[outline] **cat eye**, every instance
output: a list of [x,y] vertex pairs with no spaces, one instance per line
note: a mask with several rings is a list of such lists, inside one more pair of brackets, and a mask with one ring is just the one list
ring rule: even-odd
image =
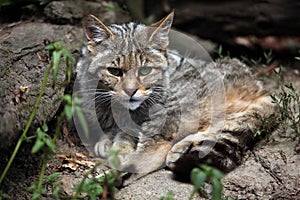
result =
[[152,67],[143,67],[139,68],[138,72],[139,76],[145,76],[151,73],[152,71]]
[[108,72],[113,75],[116,76],[122,77],[123,76],[123,72],[122,69],[112,67],[108,67],[110,68],[107,68]]

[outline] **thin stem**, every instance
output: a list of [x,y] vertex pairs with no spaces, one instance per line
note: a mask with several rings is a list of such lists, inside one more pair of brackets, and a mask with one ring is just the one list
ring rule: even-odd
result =
[[42,84],[39,95],[35,103],[33,110],[31,114],[24,130],[16,145],[14,150],[4,170],[1,175],[0,180],[0,186],[5,177],[14,160],[17,153],[18,152],[21,145],[24,140],[25,138],[26,140],[26,135],[29,130],[30,127],[36,114],[37,110],[39,106],[43,95],[45,91],[45,89],[50,72],[52,68],[51,66],[47,68]]
[[193,190],[189,198],[189,200],[192,200],[196,192],[197,191]]
[[[43,155],[43,162],[41,170],[37,187],[37,191],[41,191],[42,189],[42,184],[44,179],[45,173],[47,166],[50,154],[45,152]],[[57,120],[57,124],[54,137],[52,140],[54,144],[58,138],[60,134],[60,130],[63,118],[64,118],[64,113],[61,113]],[[49,153],[52,154],[52,152]]]
[[94,167],[89,170],[84,176],[82,180],[80,182],[72,199],[73,200],[79,199],[78,198],[78,197],[82,189],[84,183],[88,177],[88,175],[92,174],[95,170],[96,168],[102,164],[101,162],[97,162]]
[[47,155],[44,155],[43,158],[43,162],[40,175],[39,178],[38,184],[37,187],[37,191],[41,191],[42,189],[42,185],[44,177],[45,172],[47,167],[48,158]]
[[62,122],[65,116],[65,114],[63,111],[58,118],[57,121],[55,132],[53,139],[52,140],[54,144],[60,135],[60,131],[62,126]]

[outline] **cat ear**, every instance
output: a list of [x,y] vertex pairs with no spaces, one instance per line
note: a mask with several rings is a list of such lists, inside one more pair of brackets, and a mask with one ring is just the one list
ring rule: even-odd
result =
[[172,12],[158,22],[151,25],[150,28],[150,35],[148,39],[148,43],[154,45],[154,48],[163,49],[164,51],[167,47],[169,43],[168,32],[169,34],[173,20],[174,15],[174,11],[172,11]]
[[89,41],[88,48],[91,52],[93,52],[96,45],[101,43],[109,38],[113,38],[111,39],[114,40],[115,35],[103,22],[93,15],[87,15],[83,20],[83,25],[86,36]]

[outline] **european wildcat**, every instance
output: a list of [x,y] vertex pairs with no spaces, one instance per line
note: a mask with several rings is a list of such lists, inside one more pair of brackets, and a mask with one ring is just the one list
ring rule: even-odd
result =
[[[231,170],[240,162],[240,154],[253,140],[253,132],[261,126],[260,121],[253,116],[255,112],[265,117],[274,112],[275,107],[271,102],[268,91],[264,90],[262,83],[254,78],[247,67],[236,59],[225,59],[209,63],[200,60],[186,58],[167,48],[169,43],[168,36],[174,16],[173,12],[160,21],[150,26],[131,22],[126,24],[105,26],[100,20],[91,15],[85,18],[83,23],[86,35],[89,42],[88,47],[89,51],[78,64],[78,76],[81,80],[81,92],[93,95],[90,97],[94,102],[99,124],[105,135],[105,140],[102,136],[95,146],[95,154],[104,158],[107,150],[111,145],[119,148],[124,156],[133,160],[137,158],[137,162],[130,162],[124,167],[130,170],[138,170],[149,171],[154,170],[165,164],[175,170],[185,170],[194,163],[200,162],[209,157],[213,158],[212,163],[226,171]],[[88,87],[84,84],[92,80],[96,80],[95,88]],[[142,158],[145,162],[140,164]]]

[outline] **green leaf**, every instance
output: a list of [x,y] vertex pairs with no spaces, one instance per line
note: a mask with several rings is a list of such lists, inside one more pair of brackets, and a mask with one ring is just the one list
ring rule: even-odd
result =
[[52,56],[53,54],[52,58],[53,60],[52,64],[53,64],[52,68],[53,66],[53,78],[52,76],[53,81],[52,86],[54,87],[56,84],[57,76],[60,64],[60,62],[62,51],[53,51]]
[[211,179],[212,185],[212,200],[222,200],[222,189],[223,191],[222,183],[217,178],[213,178]]
[[52,191],[53,196],[57,198],[58,200],[60,189],[61,191],[61,186],[56,186],[55,188],[54,186],[53,193]]
[[56,51],[61,51],[62,50],[62,46],[60,42],[55,42],[54,41],[53,46]]
[[55,43],[52,43],[46,46],[45,47],[46,51],[47,50],[53,51],[55,49],[54,44]]
[[224,175],[221,171],[217,169],[213,169],[212,173],[212,177],[219,179],[219,180],[223,178],[224,176]]
[[59,174],[60,173],[56,172],[52,174],[47,177],[46,182],[50,183],[54,181],[58,178]]
[[29,192],[31,192],[37,189],[37,185],[34,183],[32,183],[26,190]]
[[39,138],[43,138],[45,133],[44,132],[41,128],[38,128],[37,131],[37,137]]
[[64,110],[64,112],[68,121],[71,121],[72,119],[73,113],[73,109],[71,105],[65,105]]
[[174,200],[174,192],[172,191],[168,191],[166,195],[167,196],[163,196],[159,199],[162,200]]
[[74,113],[78,118],[80,122],[80,123],[85,135],[88,137],[88,133],[89,129],[88,131],[88,126],[85,118],[83,113],[82,112],[81,108],[77,107],[73,108],[75,109],[75,113]]
[[34,200],[36,200],[40,199],[41,195],[41,193],[37,191],[36,190],[33,194],[31,199]]
[[31,152],[33,153],[37,153],[44,145],[44,142],[43,142],[37,138],[37,139],[33,147],[32,148]]
[[[97,182],[93,179],[89,179],[82,183],[81,188],[80,187],[80,183],[74,186],[76,187],[72,188],[75,191],[77,191],[80,193],[86,193],[90,198],[91,199],[96,199],[96,197],[100,195],[103,191],[103,189],[98,182]],[[77,190],[81,190],[79,191]]]
[[48,132],[48,127],[46,123],[45,122],[42,126],[42,129],[44,132]]
[[70,94],[66,94],[60,97],[60,98],[65,101],[68,105],[72,105],[72,96]]
[[85,100],[75,97],[73,100],[73,104],[75,105],[79,105],[83,103],[84,101]]
[[49,148],[52,152],[55,152],[56,148],[56,146],[52,139],[47,135],[47,138],[46,136],[44,141]]
[[96,197],[102,193],[103,192],[103,188],[98,184],[96,183],[94,183],[89,186],[88,195],[89,195],[91,199],[96,200]]
[[207,175],[202,171],[198,168],[194,168],[191,173],[191,180],[194,186],[194,191],[198,191],[200,188],[204,188],[204,185],[207,178]]

